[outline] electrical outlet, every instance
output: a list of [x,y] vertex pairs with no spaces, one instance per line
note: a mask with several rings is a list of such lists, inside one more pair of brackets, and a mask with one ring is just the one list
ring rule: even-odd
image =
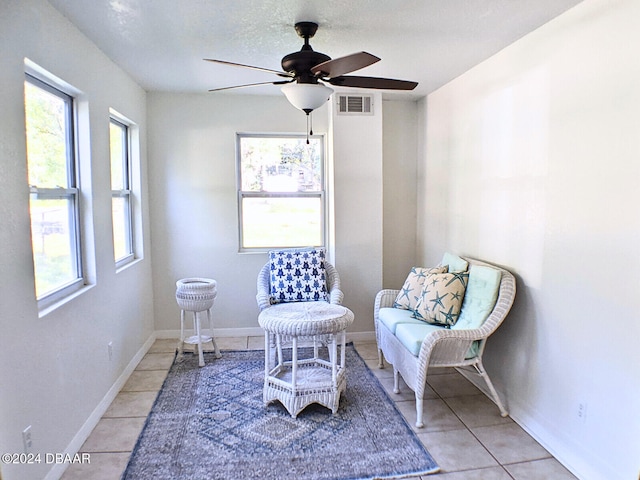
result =
[[113,358],[113,341],[109,342],[107,348],[108,346],[108,355],[110,362]]
[[586,420],[587,410],[587,404],[583,402],[582,402],[578,404],[577,415],[577,417],[583,422],[587,421]]
[[25,453],[30,453],[33,445],[32,442],[31,429],[31,425],[28,425],[22,432],[23,444]]

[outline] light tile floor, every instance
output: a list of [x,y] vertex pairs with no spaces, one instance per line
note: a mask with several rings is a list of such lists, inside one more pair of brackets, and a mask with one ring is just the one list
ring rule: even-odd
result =
[[[453,369],[445,370],[440,369],[429,375],[424,405],[424,429],[413,429],[441,468],[440,473],[418,479],[465,480],[570,480],[576,478],[510,418],[502,418],[496,406],[469,381]],[[61,480],[118,480],[125,468],[129,457],[157,394],[172,363],[177,340],[156,340],[82,447],[81,452],[91,453],[91,463],[70,465]],[[377,365],[377,352],[375,342],[355,342],[356,349],[388,392],[411,426],[415,424],[415,402],[413,394],[404,384],[400,394],[393,394],[393,373],[391,368],[379,369]],[[263,337],[217,338],[220,349],[264,349]]]

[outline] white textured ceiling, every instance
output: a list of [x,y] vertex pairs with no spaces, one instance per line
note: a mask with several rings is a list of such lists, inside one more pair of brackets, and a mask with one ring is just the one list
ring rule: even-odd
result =
[[[126,71],[144,88],[151,91],[200,92],[229,85],[278,80],[276,76],[269,73],[205,62],[202,58],[213,58],[279,70],[281,57],[300,49],[303,42],[292,26],[298,21],[315,21],[321,26],[311,42],[314,49],[334,58],[363,50],[383,58],[378,63],[354,73],[355,75],[376,76],[418,81],[420,86],[408,95],[415,97],[426,95],[513,42],[575,5],[582,0],[240,0],[48,0],[52,5],[69,19],[106,54]],[[241,93],[280,94],[277,86],[234,90]]]

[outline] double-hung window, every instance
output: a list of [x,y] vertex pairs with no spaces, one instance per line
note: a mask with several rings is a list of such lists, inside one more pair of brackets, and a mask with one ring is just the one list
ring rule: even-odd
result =
[[30,190],[30,211],[36,296],[39,301],[54,301],[83,286],[83,276],[79,212],[79,191],[74,122],[74,97],[53,85],[27,74],[25,82],[25,107],[28,181]]
[[311,136],[307,145],[307,135],[297,135],[237,134],[238,193],[240,238],[240,251],[263,250],[274,248],[321,246],[326,245],[325,218],[326,211],[324,141],[323,136]]
[[133,244],[132,201],[131,178],[131,164],[130,131],[129,125],[112,116],[110,120],[110,154],[111,176],[113,237],[114,257],[117,266],[123,265],[134,259]]

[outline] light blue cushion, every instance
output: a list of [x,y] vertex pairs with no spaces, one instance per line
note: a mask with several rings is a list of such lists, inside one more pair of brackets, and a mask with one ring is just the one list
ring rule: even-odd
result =
[[395,308],[383,307],[385,308],[380,308],[378,317],[381,323],[385,325],[393,334],[396,334],[396,329],[399,324],[424,324],[424,322],[412,317],[414,311]]
[[423,340],[427,334],[433,331],[440,330],[444,328],[440,326],[428,324],[424,322],[419,322],[419,324],[413,324],[405,323],[397,325],[396,332],[396,337],[414,356],[418,356]]
[[461,313],[457,322],[450,328],[455,330],[466,329],[475,329],[481,326],[494,308],[498,295],[501,278],[501,271],[487,266],[472,265],[469,272],[468,284],[466,290],[463,302]]
[[468,262],[458,256],[448,252],[446,252],[443,257],[441,265],[448,265],[448,273],[459,272],[463,272],[467,271],[468,267]]
[[465,359],[469,360],[477,356],[479,349],[480,345],[480,341],[474,341],[469,349],[466,354]]
[[[421,322],[421,324],[413,324],[405,323],[397,325],[396,332],[396,336],[401,343],[415,356],[418,356],[420,351],[421,346],[424,339],[430,332],[445,328],[440,326],[428,324]],[[477,355],[479,348],[479,341],[474,341],[465,356],[465,359],[469,359],[473,358]]]

